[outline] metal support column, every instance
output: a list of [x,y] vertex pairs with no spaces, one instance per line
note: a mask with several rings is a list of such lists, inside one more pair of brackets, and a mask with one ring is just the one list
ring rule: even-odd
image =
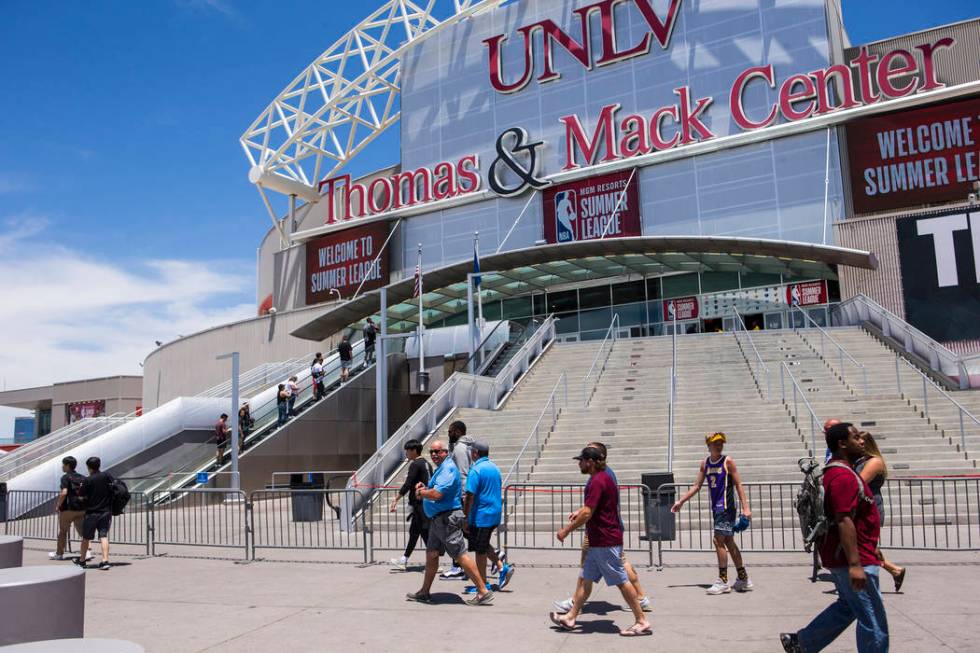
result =
[[387,413],[388,409],[387,374],[387,288],[383,286],[380,290],[380,335],[377,339],[376,364],[376,448],[379,452],[387,437]]

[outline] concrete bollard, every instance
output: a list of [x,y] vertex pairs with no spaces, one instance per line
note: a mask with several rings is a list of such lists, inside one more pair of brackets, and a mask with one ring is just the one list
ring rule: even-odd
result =
[[0,569],[0,604],[3,608],[3,626],[0,630],[0,646],[63,638],[81,638],[84,634],[85,571],[73,566],[69,568],[62,566],[31,566]]
[[134,643],[122,640],[100,639],[55,639],[0,647],[0,653],[145,653],[144,648]]
[[23,538],[19,536],[14,536],[0,535],[0,569],[21,567],[23,563]]

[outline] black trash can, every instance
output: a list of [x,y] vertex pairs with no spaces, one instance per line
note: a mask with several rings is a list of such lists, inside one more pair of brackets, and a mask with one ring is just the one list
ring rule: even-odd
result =
[[0,482],[0,522],[7,522],[7,499],[8,491],[6,482]]
[[671,541],[676,538],[675,515],[670,511],[675,499],[675,488],[666,488],[658,495],[658,488],[663,485],[675,483],[673,473],[669,472],[657,472],[641,474],[641,482],[650,492],[644,495],[646,500],[644,508],[646,534],[641,536],[641,540],[656,541]]
[[320,473],[307,473],[305,474],[290,474],[290,481],[292,518],[293,522],[311,522],[323,520],[325,494],[320,491],[304,492],[300,490],[321,490],[325,489],[324,475]]

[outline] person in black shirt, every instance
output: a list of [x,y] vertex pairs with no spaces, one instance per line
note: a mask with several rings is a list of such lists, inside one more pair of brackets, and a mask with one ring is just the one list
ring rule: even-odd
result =
[[374,324],[372,318],[367,318],[366,324],[363,328],[364,352],[364,364],[369,365],[373,363],[375,359],[375,344],[377,332]]
[[80,549],[80,556],[73,559],[74,563],[84,568],[87,553],[92,539],[98,534],[101,546],[102,560],[98,568],[102,570],[109,570],[109,544],[108,535],[112,518],[112,478],[107,474],[100,471],[101,463],[100,458],[92,456],[85,462],[90,475],[82,481],[81,494],[85,508]]
[[341,366],[341,382],[344,383],[349,379],[351,364],[352,366],[352,347],[349,341],[349,336],[344,335],[341,342],[338,346],[338,350]]
[[390,559],[391,564],[402,571],[406,569],[408,560],[413,552],[420,536],[424,544],[427,543],[429,522],[422,508],[422,502],[415,494],[414,489],[419,482],[427,486],[431,473],[429,463],[422,458],[422,444],[417,439],[410,439],[404,446],[409,465],[406,479],[391,503],[389,512],[395,512],[399,500],[408,494],[411,511],[408,518],[410,522],[410,529],[406,548],[403,557]]
[[55,560],[66,560],[65,551],[70,528],[73,524],[77,533],[81,536],[85,512],[81,501],[80,490],[84,477],[76,472],[77,462],[73,456],[68,456],[63,459],[63,475],[60,480],[60,491],[55,505],[59,524],[56,551],[49,554],[49,558]]

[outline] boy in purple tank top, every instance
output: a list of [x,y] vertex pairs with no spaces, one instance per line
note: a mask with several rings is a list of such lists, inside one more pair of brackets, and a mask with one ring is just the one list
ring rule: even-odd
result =
[[[709,483],[709,498],[713,517],[714,539],[719,569],[719,577],[706,593],[713,595],[728,593],[733,589],[740,592],[752,591],[753,585],[746,572],[740,551],[734,540],[734,528],[737,517],[735,498],[736,490],[741,506],[741,514],[748,518],[752,517],[749,505],[734,459],[721,453],[727,440],[725,433],[717,432],[705,437],[709,455],[701,464],[694,484],[672,507],[672,512],[677,513],[686,502],[699,492],[706,479]],[[728,582],[728,554],[736,565],[737,578],[731,586]]]

